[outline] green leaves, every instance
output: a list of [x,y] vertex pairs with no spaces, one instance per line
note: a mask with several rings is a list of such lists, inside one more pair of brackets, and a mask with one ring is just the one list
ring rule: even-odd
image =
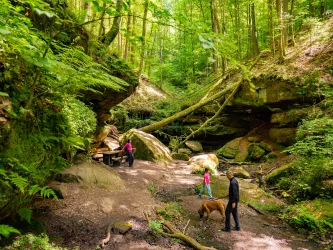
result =
[[22,193],[24,193],[25,189],[26,188],[28,184],[28,180],[14,172],[11,172],[11,174],[9,176],[10,181],[16,186],[17,186]]
[[7,238],[9,237],[9,235],[13,233],[20,234],[20,232],[16,229],[13,227],[6,225],[1,224],[0,227],[0,235],[1,235]]
[[56,17],[56,14],[55,13],[48,10],[48,11],[41,10],[41,9],[36,8],[34,9],[37,14],[41,16],[42,15],[44,15],[48,17],[49,18]]
[[18,213],[21,217],[22,220],[26,220],[29,224],[31,221],[32,213],[32,209],[30,208],[24,207],[26,208],[23,208],[19,209]]

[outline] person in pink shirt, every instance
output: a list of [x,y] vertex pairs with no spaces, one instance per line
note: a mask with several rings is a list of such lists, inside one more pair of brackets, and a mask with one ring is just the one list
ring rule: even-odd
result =
[[132,150],[133,150],[132,146],[131,142],[132,143],[131,139],[130,138],[124,146],[123,145],[122,151],[126,151],[125,152],[129,159],[129,167],[131,167],[132,169],[134,162],[134,158]]
[[199,193],[199,198],[202,198],[202,195],[204,191],[206,188],[207,187],[208,194],[210,198],[208,199],[213,200],[214,200],[214,199],[211,192],[210,181],[210,176],[209,169],[207,168],[205,168],[204,178],[203,182],[203,186]]

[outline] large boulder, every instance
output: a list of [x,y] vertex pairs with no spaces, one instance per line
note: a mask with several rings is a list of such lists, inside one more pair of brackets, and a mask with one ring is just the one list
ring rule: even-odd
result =
[[210,170],[210,172],[215,173],[217,172],[217,168],[219,164],[219,162],[217,156],[214,154],[202,154],[204,155],[199,155],[195,156],[190,159],[190,164],[192,167],[192,173],[200,173],[200,174],[204,173],[204,169],[207,168],[211,169]]
[[256,144],[252,144],[249,148],[250,153],[249,158],[251,158],[253,160],[258,160],[263,156],[265,155],[265,150],[260,147]]
[[107,166],[102,163],[96,162],[84,162],[84,163],[73,165],[69,168],[63,171],[61,175],[68,176],[73,176],[77,177],[76,179],[80,181],[80,183],[84,184],[88,186],[94,186],[102,188],[106,188],[108,190],[121,190],[124,188],[124,184],[117,172],[113,169]]
[[185,144],[191,151],[196,152],[202,152],[203,150],[203,148],[200,142],[194,141],[186,141]]
[[231,141],[226,144],[221,148],[217,151],[217,155],[223,157],[231,159],[234,159],[237,155],[239,152],[239,144],[242,138],[242,136]]
[[110,137],[106,137],[103,142],[104,142],[104,143],[107,147],[108,149],[112,151],[113,150],[115,150],[120,147],[119,143],[120,142],[115,139]]
[[178,160],[188,161],[190,159],[188,155],[183,153],[173,153],[172,156],[173,159]]
[[178,153],[181,153],[189,155],[193,152],[189,149],[187,148],[180,148],[179,150],[178,148]]
[[236,167],[232,167],[228,169],[228,170],[232,172],[235,177],[248,179],[252,177],[250,175],[244,168],[237,166]]
[[167,163],[172,161],[171,153],[168,147],[167,147],[156,138],[152,135],[136,129],[132,129],[125,134],[121,136],[120,141],[124,144],[127,139],[131,138],[133,147],[136,148],[135,157],[137,159],[152,161],[161,162],[165,162]]
[[274,170],[267,175],[265,181],[269,184],[275,184],[283,177],[288,177],[292,175],[293,171],[293,161],[285,165]]
[[296,132],[296,128],[272,128],[271,130],[270,128],[269,135],[270,139],[279,144],[286,145],[284,146],[289,146],[296,142],[295,139]]

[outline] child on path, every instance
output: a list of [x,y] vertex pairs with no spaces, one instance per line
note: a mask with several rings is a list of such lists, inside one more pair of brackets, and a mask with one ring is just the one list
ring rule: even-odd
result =
[[210,198],[208,199],[213,200],[214,200],[214,199],[211,192],[210,181],[210,176],[209,169],[207,168],[205,168],[204,178],[203,182],[203,186],[199,193],[199,198],[202,198],[202,195],[204,191],[206,188],[207,187],[208,194]]

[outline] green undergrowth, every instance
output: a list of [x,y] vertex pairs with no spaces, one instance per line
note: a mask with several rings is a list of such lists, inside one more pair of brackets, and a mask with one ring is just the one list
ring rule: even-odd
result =
[[333,235],[333,200],[315,199],[316,200],[306,201],[300,202],[294,205],[289,206],[282,215],[281,217],[292,225],[296,227],[301,229],[305,229],[325,235]]
[[48,236],[44,234],[38,235],[31,234],[28,234],[17,237],[11,245],[4,248],[4,250],[55,250],[65,250],[68,248],[64,248],[57,246],[49,240]]

